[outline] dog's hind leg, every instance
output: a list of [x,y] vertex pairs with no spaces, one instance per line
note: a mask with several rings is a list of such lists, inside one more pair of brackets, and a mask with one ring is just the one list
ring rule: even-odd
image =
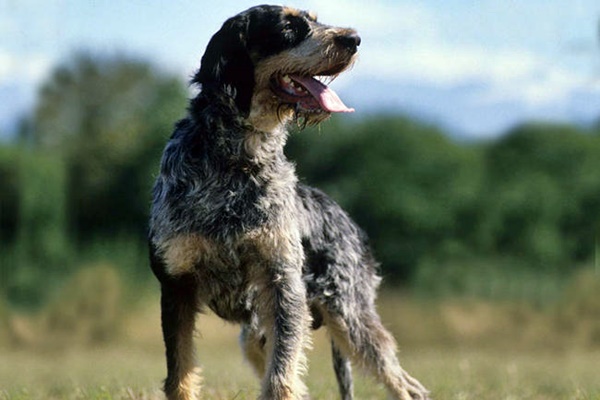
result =
[[266,338],[254,327],[250,324],[243,324],[240,335],[240,343],[246,360],[250,363],[259,379],[263,379],[266,369],[266,361],[265,346]]
[[163,335],[166,348],[167,367],[168,371],[164,386],[165,394],[169,400],[197,400],[200,392],[200,382],[199,369],[196,365],[193,339],[195,326],[195,318],[197,311],[197,297],[195,285],[189,282],[183,283],[163,282],[161,286],[161,315]]
[[429,399],[427,390],[415,379],[406,373],[401,367],[396,355],[396,344],[392,336],[383,326],[375,310],[374,305],[366,305],[362,302],[363,306],[354,313],[348,313],[344,316],[337,314],[325,314],[325,321],[335,345],[355,362],[374,375],[379,381],[385,385],[393,398],[399,400],[424,400]]
[[332,339],[331,343],[333,364],[336,377],[341,397],[342,400],[353,400],[353,382],[351,362],[338,348]]

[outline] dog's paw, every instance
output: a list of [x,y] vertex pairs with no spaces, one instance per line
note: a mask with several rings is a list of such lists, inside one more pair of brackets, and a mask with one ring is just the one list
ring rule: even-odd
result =
[[409,375],[403,371],[402,377],[403,385],[403,389],[399,400],[431,400],[430,394],[428,390],[416,379]]

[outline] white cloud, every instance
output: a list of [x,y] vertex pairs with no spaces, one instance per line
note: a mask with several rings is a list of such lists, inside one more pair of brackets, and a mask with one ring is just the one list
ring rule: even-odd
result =
[[362,57],[365,73],[377,76],[383,75],[390,79],[424,81],[430,84],[437,84],[445,86],[458,84],[465,81],[476,79],[482,79],[500,82],[518,78],[527,75],[538,66],[538,62],[533,54],[523,51],[514,50],[508,51],[495,51],[483,47],[447,45],[440,42],[421,41],[409,45],[381,46],[364,50]]
[[13,69],[13,62],[12,57],[8,54],[4,52],[0,52],[0,82],[4,81],[10,74],[11,76],[11,72]]
[[532,109],[553,105],[567,104],[573,94],[582,92],[593,93],[600,93],[600,84],[573,73],[563,67],[547,63],[543,63],[525,75],[502,83],[495,82],[488,93],[481,98],[482,102],[489,103],[504,101],[520,103]]
[[33,54],[23,55],[8,52],[0,50],[0,103],[2,106],[0,109],[0,139],[4,138],[2,135],[6,136],[8,132],[13,131],[19,118],[29,112],[35,104],[35,100],[36,92],[40,84],[48,74],[52,66],[52,62],[48,57]]
[[4,83],[24,82],[28,84],[36,86],[46,77],[50,70],[53,63],[50,58],[40,54],[25,54],[11,53],[0,50],[0,85]]
[[[464,88],[460,95],[466,102],[492,108],[508,104],[530,110],[568,108],[575,93],[598,93],[600,89],[597,79],[600,72],[597,46],[598,0],[572,0],[512,2],[488,0],[477,3],[453,0],[447,2],[415,0],[373,0],[366,3],[362,0],[289,0],[289,5],[315,11],[323,23],[357,28],[363,40],[359,61],[354,69],[334,82],[334,88],[351,90],[355,80],[386,82],[378,88],[411,87],[424,91],[423,98],[437,100],[440,110],[447,109],[452,116],[461,112],[451,97]],[[118,2],[76,2],[67,6],[61,2],[36,2],[16,2],[12,7],[0,6],[0,37],[7,39],[0,48],[0,89],[18,86],[30,94],[48,74],[53,62],[77,47],[96,49],[120,47],[149,56],[187,77],[197,67],[206,42],[225,18],[250,6],[250,1],[224,0],[215,5],[215,13],[206,14],[202,4],[194,2],[166,8],[161,2],[128,3],[127,9]],[[569,43],[586,43],[594,49],[584,56],[563,54]],[[133,26],[127,16],[142,11],[146,17]],[[382,90],[373,99],[386,102],[389,94]],[[28,23],[31,27],[24,35],[19,27]],[[471,121],[474,117],[466,110],[465,120]],[[437,96],[440,92],[450,97]]]
[[327,24],[342,26],[348,25],[357,28],[363,36],[367,35],[372,38],[389,36],[390,34],[409,33],[418,31],[422,35],[425,30],[432,29],[436,25],[432,23],[433,15],[427,6],[420,2],[390,2],[372,1],[366,6],[363,0],[331,0],[326,2],[315,0],[307,1],[307,7],[317,12],[320,21]]
[[[444,9],[427,8],[423,5],[410,5],[405,14],[398,12],[395,5],[382,5],[371,14],[370,6],[356,13],[359,19],[357,25],[364,25],[363,37],[375,39],[361,48],[361,60],[356,74],[366,79],[384,79],[391,82],[449,89],[476,85],[479,89],[473,91],[473,100],[488,104],[504,102],[512,102],[533,108],[566,102],[574,92],[595,92],[600,88],[590,84],[591,67],[585,67],[586,63],[594,65],[590,57],[575,60],[562,53],[562,42],[554,37],[546,37],[546,41],[536,41],[519,43],[508,28],[506,41],[501,40],[503,34],[495,29],[491,33],[486,31],[486,25],[468,26],[470,32],[477,33],[482,37],[465,39],[460,35],[461,21],[453,19],[442,24]],[[520,15],[506,12],[503,18],[516,18]],[[548,31],[543,24],[536,36]],[[545,13],[556,13],[556,9],[552,7]],[[397,19],[400,14],[409,17]],[[531,32],[536,30],[537,26],[531,26]],[[521,28],[526,21],[519,21]],[[504,21],[510,27],[512,21]],[[578,63],[577,68],[573,68],[573,63]],[[487,33],[494,39],[486,38]],[[373,25],[372,20],[379,21]]]

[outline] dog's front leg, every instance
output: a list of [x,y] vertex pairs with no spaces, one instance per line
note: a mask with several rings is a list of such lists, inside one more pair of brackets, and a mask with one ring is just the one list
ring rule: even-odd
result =
[[306,292],[301,273],[301,257],[298,261],[300,264],[276,263],[267,268],[264,285],[261,289],[257,299],[258,311],[267,336],[266,347],[268,363],[262,386],[261,400],[298,400],[306,398],[307,394],[306,388],[299,377],[305,370],[306,361],[304,354],[304,347],[306,346],[310,319],[306,299]]
[[195,317],[197,310],[197,296],[194,283],[166,282],[161,285],[161,315],[163,334],[166,347],[166,353],[168,374],[163,387],[168,400],[197,400],[199,395],[200,387],[199,369],[195,363],[193,338]]

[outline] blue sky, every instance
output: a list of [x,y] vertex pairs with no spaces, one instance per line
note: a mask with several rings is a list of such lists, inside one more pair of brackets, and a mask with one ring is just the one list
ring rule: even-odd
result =
[[[600,2],[596,0],[406,0],[348,0],[290,0],[287,5],[316,11],[320,20],[328,24],[355,27],[361,34],[360,60],[353,70],[337,79],[332,85],[347,105],[355,108],[357,116],[383,111],[408,113],[438,124],[458,135],[475,138],[496,136],[520,121],[532,119],[584,123],[600,120]],[[258,3],[238,0],[200,1],[179,1],[137,0],[125,2],[106,0],[0,0],[0,133],[10,131],[18,117],[32,108],[37,88],[56,64],[79,49],[108,53],[131,52],[187,79],[196,68],[208,40],[226,18]]]

